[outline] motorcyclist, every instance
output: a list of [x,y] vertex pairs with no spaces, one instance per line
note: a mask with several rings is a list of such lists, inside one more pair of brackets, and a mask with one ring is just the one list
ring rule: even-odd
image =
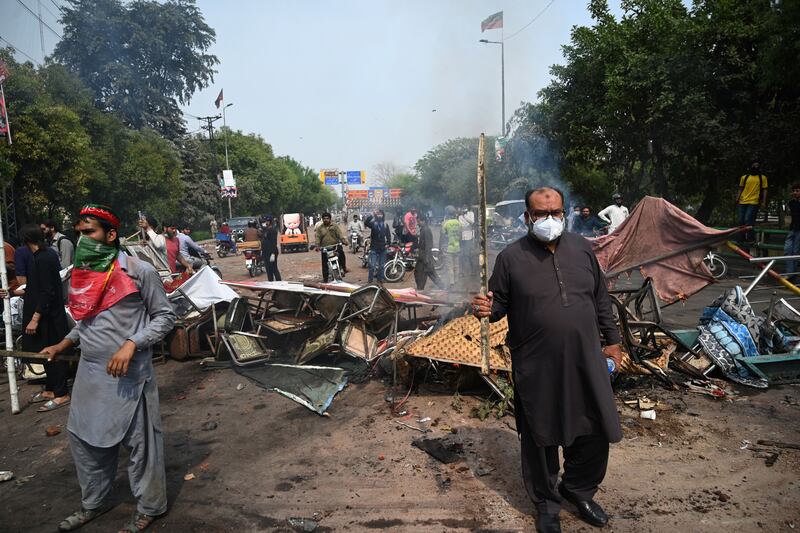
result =
[[360,246],[363,242],[363,234],[365,231],[365,227],[358,214],[354,214],[351,221],[349,222],[347,227],[348,235],[352,237],[352,233],[356,233],[359,239],[357,243]]

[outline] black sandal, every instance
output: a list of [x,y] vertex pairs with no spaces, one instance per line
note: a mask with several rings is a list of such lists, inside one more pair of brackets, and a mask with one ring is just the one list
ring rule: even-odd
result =
[[127,525],[118,532],[121,533],[139,533],[146,530],[153,522],[158,517],[144,514],[137,511],[133,515]]

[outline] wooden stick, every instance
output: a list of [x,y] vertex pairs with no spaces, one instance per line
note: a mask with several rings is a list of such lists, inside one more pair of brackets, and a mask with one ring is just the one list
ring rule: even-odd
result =
[[787,449],[791,449],[800,450],[800,444],[780,442],[781,441],[763,440],[758,440],[757,443],[764,446],[769,446]]
[[[36,352],[28,352],[16,350],[2,350],[0,353],[0,357],[10,357],[24,359],[31,359],[44,361],[48,361],[48,355]],[[79,356],[75,355],[59,354],[55,360],[58,360],[70,362],[76,362],[79,360]]]
[[[800,296],[800,288],[790,282],[773,270],[770,269],[767,274],[774,278],[786,288],[795,294]],[[727,241],[726,244],[730,249],[746,259],[753,259],[753,256],[752,256],[730,241]],[[769,257],[765,257],[763,263],[767,263],[771,260]]]
[[[481,133],[479,141],[477,175],[477,180],[479,199],[479,215],[478,213],[480,232],[480,260],[481,292],[485,297],[488,293],[488,264],[487,241],[487,223],[486,219],[487,201],[487,192],[485,170],[485,134]],[[482,357],[481,368],[482,374],[488,375],[490,369],[489,332],[489,317],[480,318],[481,352]]]

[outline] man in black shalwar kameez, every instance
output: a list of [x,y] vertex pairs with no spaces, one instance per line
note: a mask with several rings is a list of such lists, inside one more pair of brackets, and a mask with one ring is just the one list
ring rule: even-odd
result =
[[[521,444],[522,472],[527,492],[537,509],[537,530],[542,531],[560,531],[559,513],[562,497],[575,504],[582,518],[590,524],[602,527],[607,523],[607,516],[593,498],[607,471],[609,442],[620,442],[622,434],[606,363],[607,356],[620,361],[619,333],[615,325],[604,277],[588,241],[576,234],[563,232],[563,197],[559,191],[545,188],[527,192],[526,197],[528,235],[511,244],[498,255],[489,284],[489,297],[478,296],[473,301],[474,314],[479,317],[490,316],[493,322],[507,315],[509,326],[507,344],[511,350],[515,397],[515,413]],[[561,483],[557,486],[559,469],[558,446],[563,447],[565,462]],[[601,349],[601,336],[607,346]]]

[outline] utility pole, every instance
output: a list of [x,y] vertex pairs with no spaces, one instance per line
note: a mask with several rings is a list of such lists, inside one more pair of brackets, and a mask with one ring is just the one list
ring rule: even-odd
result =
[[[205,125],[201,124],[201,129],[207,131],[209,136],[209,143],[210,149],[213,159],[213,171],[217,181],[217,186],[219,186],[220,170],[216,151],[214,147],[214,128],[213,123],[223,117],[219,115],[215,116],[199,117],[197,118],[201,123],[205,121]],[[228,198],[229,212],[229,220],[231,212],[230,198]]]
[[44,30],[44,24],[42,18],[41,0],[37,0],[38,20],[39,23],[40,41],[42,56],[42,62],[45,63],[45,52],[44,33],[43,28]]

